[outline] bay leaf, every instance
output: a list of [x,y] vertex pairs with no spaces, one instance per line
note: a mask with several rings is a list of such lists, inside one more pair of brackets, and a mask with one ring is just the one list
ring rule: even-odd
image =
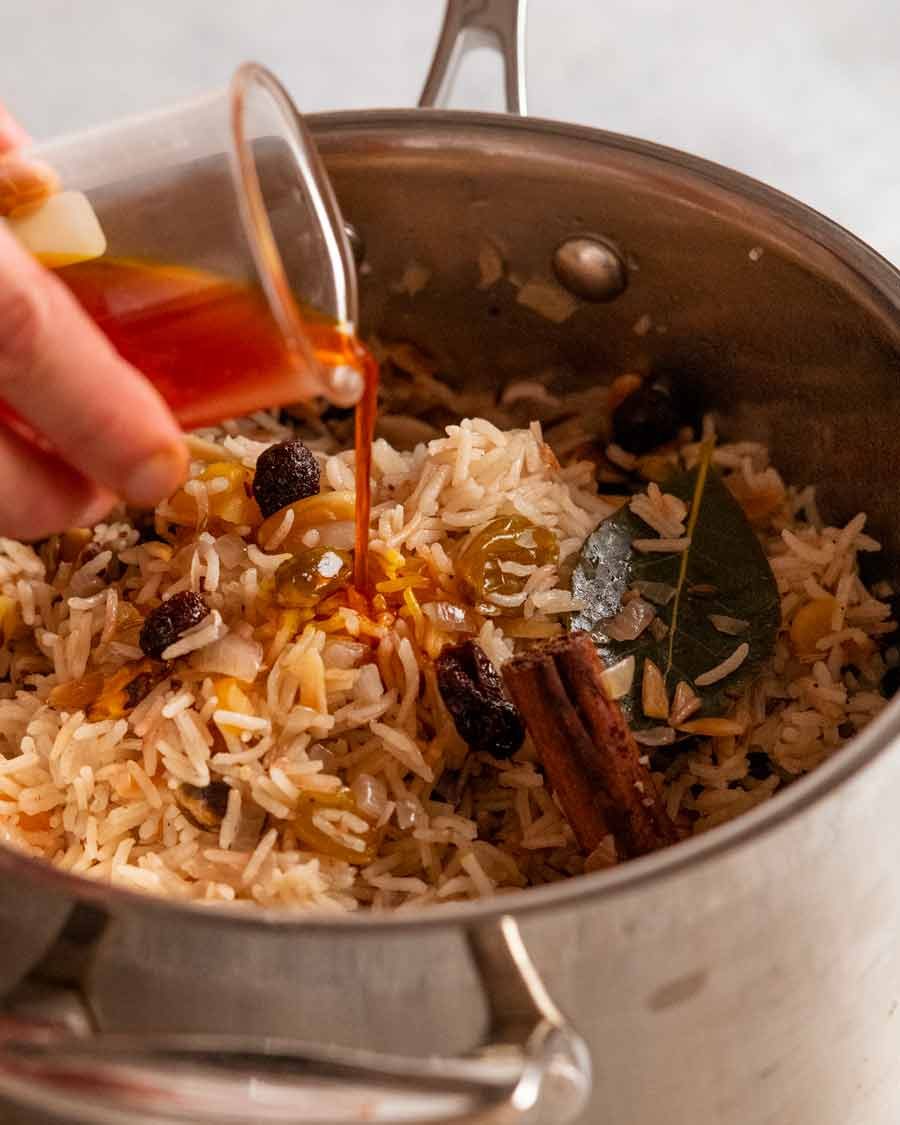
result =
[[[642,714],[640,701],[644,659],[652,659],[664,674],[670,699],[678,681],[689,682],[703,703],[693,718],[723,714],[740,691],[772,657],[780,620],[780,603],[775,580],[760,542],[715,468],[702,461],[697,468],[671,477],[660,487],[691,505],[691,542],[685,553],[642,553],[631,546],[635,539],[658,538],[657,533],[625,505],[601,523],[586,541],[572,575],[571,590],[585,607],[570,617],[569,628],[590,631],[607,667],[632,654],[637,664],[631,692],[619,702],[636,728],[655,724]],[[676,590],[666,605],[654,605],[658,619],[667,625],[666,635],[657,639],[648,627],[634,641],[615,641],[605,633],[604,625],[622,609],[622,597],[637,583],[660,583]],[[696,688],[695,678],[720,664],[744,641],[750,646],[748,656],[735,672],[709,687]],[[718,631],[709,619],[714,614],[750,622],[738,638]]]

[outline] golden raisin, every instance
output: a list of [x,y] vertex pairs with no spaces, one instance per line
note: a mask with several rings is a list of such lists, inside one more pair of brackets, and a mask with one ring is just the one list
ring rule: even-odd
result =
[[457,575],[475,602],[477,610],[488,616],[503,614],[505,607],[492,599],[492,595],[498,595],[500,599],[519,595],[528,577],[511,572],[503,565],[524,566],[557,565],[559,557],[559,547],[555,535],[548,529],[537,526],[523,516],[502,516],[493,520],[467,542],[457,559]]
[[828,595],[811,601],[798,610],[791,624],[790,635],[795,651],[801,654],[813,655],[817,652],[817,642],[832,631],[831,622],[837,603],[833,596]]
[[80,679],[59,684],[52,689],[47,700],[51,706],[60,710],[72,712],[85,709],[93,703],[102,692],[104,685],[104,679],[102,673],[96,672],[87,675]]
[[280,551],[301,551],[306,547],[302,539],[308,530],[336,522],[349,522],[355,518],[355,493],[348,490],[323,493],[296,501],[286,509],[275,513],[264,521],[257,531],[257,541],[265,550],[272,537],[280,528],[288,510],[293,511],[293,520],[288,533],[276,548]]
[[104,684],[102,690],[90,707],[88,716],[91,721],[121,718],[140,703],[146,696],[165,676],[165,667],[147,660],[125,666],[112,675]]
[[354,836],[363,845],[360,850],[343,844],[321,829],[314,822],[314,818],[322,809],[329,808],[349,812],[361,818],[361,814],[350,790],[342,789],[335,793],[307,793],[302,796],[290,825],[298,841],[323,854],[351,864],[363,866],[373,862],[377,849],[377,837],[372,827],[360,835],[340,830],[342,835]]
[[352,556],[346,551],[320,547],[305,549],[281,565],[275,574],[275,600],[281,607],[304,608],[313,606],[348,582],[352,571]]

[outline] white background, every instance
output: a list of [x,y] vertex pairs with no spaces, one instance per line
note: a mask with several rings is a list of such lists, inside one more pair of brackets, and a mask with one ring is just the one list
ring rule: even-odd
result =
[[[900,67],[900,0],[531,0],[528,52],[531,112],[658,140],[734,166],[793,194],[844,224],[894,261],[900,261],[900,217],[895,206],[900,175]],[[0,94],[39,138],[77,128],[222,85],[235,64],[248,57],[267,63],[283,78],[303,110],[414,104],[423,79],[444,8],[439,0],[45,0],[0,0]],[[488,68],[477,61],[462,80],[456,104],[496,109]]]

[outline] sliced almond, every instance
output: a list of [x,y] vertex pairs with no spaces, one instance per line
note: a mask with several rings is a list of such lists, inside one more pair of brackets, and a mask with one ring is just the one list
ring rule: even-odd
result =
[[701,700],[686,681],[680,681],[676,687],[673,699],[669,720],[672,726],[678,726],[686,722],[701,706]]
[[664,678],[658,666],[648,658],[644,660],[642,683],[642,708],[645,715],[650,718],[667,719],[669,714],[669,703]]
[[602,687],[608,699],[614,700],[624,697],[631,689],[635,667],[635,657],[631,655],[602,672],[599,678]]

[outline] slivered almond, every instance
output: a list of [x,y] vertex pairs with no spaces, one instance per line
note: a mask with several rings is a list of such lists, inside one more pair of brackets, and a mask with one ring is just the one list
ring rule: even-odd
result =
[[680,732],[708,737],[719,737],[738,736],[744,733],[745,728],[743,724],[735,720],[723,718],[705,718],[680,724],[676,727]]
[[669,714],[669,703],[664,678],[659,668],[650,658],[644,660],[642,682],[642,708],[645,715],[650,718],[668,719]]

